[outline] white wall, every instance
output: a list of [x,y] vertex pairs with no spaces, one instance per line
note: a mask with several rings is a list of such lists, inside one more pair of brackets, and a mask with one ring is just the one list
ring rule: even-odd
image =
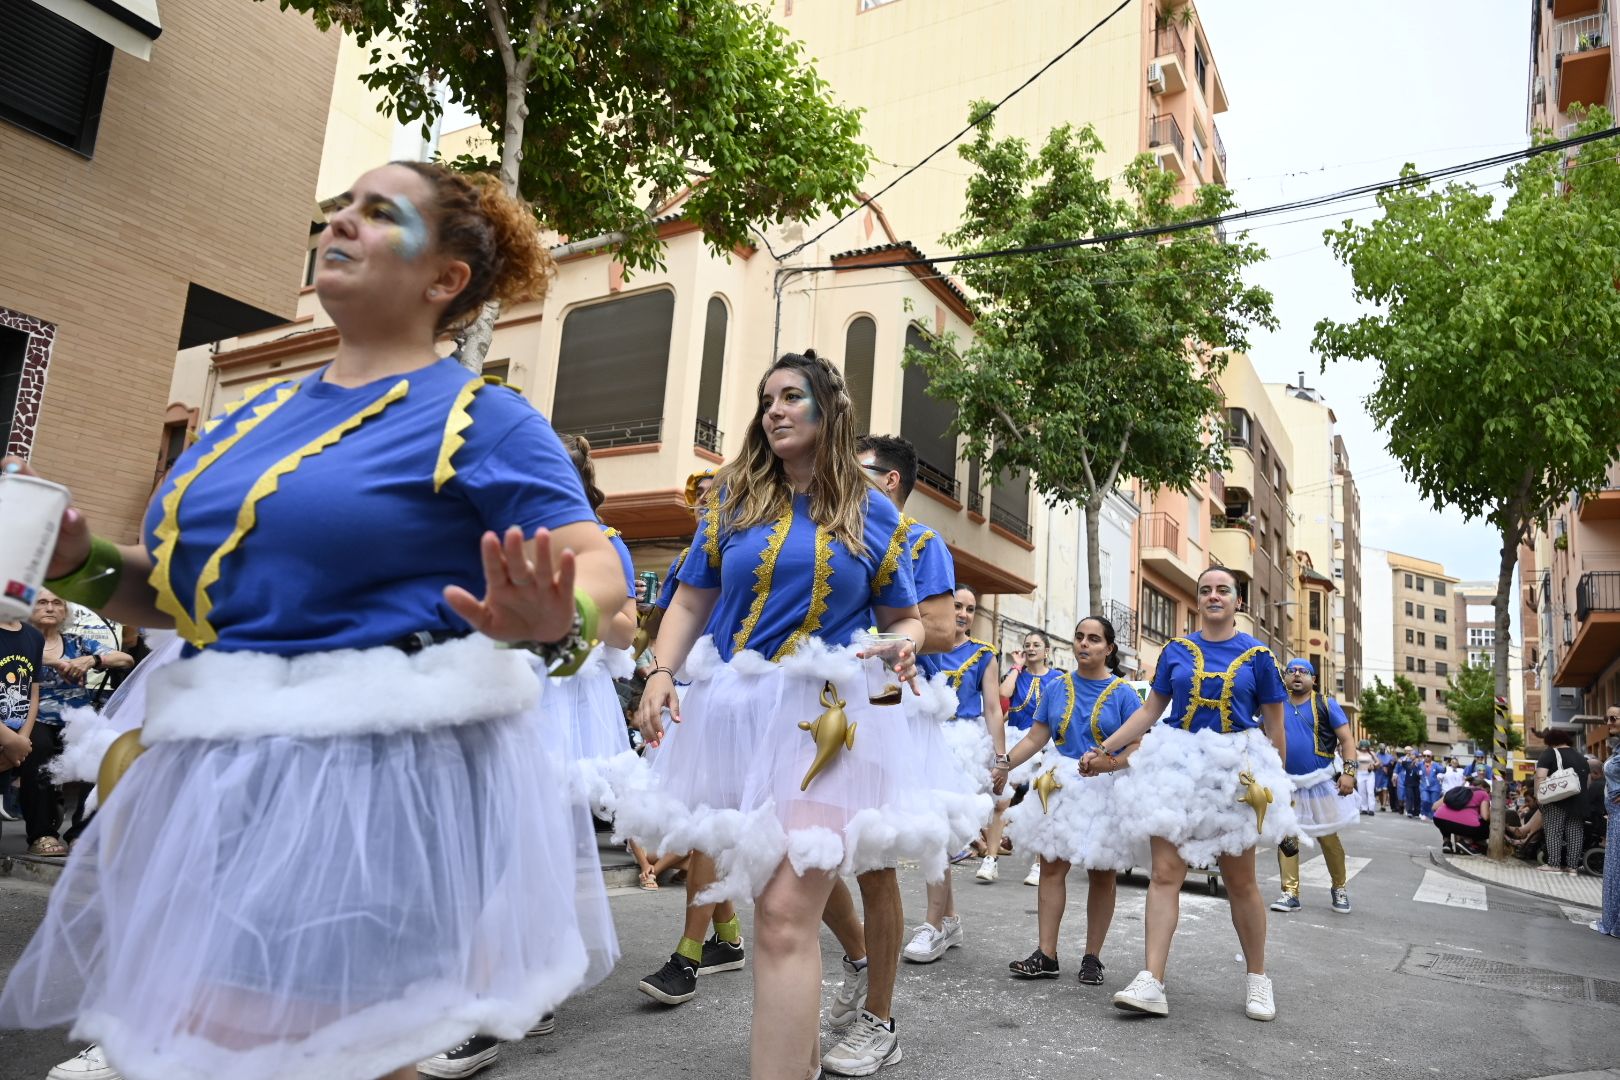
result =
[[1363,691],[1371,686],[1374,678],[1379,678],[1386,686],[1394,683],[1393,581],[1386,550],[1363,546],[1361,550],[1362,564],[1362,579]]

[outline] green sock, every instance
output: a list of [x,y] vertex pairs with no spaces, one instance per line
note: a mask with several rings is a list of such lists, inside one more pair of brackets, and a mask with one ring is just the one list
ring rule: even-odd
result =
[[740,921],[738,915],[733,915],[730,919],[723,921],[716,921],[713,926],[717,936],[721,941],[731,944],[740,944]]
[[695,964],[701,963],[702,955],[702,943],[687,937],[682,937],[679,942],[675,951],[677,955],[681,956],[690,960]]

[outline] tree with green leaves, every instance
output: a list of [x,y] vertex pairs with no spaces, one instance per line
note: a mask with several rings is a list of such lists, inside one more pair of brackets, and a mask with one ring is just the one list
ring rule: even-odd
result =
[[[1469,662],[1450,675],[1446,692],[1446,704],[1448,712],[1457,725],[1476,745],[1489,746],[1496,740],[1496,677],[1491,665]],[[1523,741],[1516,731],[1509,731],[1507,750],[1519,749]]]
[[[974,298],[977,318],[966,350],[947,340],[928,350],[910,349],[906,362],[927,368],[932,397],[955,402],[969,458],[985,463],[992,476],[1028,471],[1033,486],[1051,503],[1077,505],[1084,511],[1089,592],[1094,613],[1103,594],[1099,550],[1100,512],[1106,496],[1128,477],[1154,487],[1186,488],[1225,462],[1225,442],[1214,419],[1223,403],[1217,380],[1226,358],[1218,349],[1245,349],[1250,328],[1273,325],[1270,293],[1242,282],[1243,269],[1265,258],[1262,248],[1243,240],[1225,244],[1206,228],[1167,239],[1142,237],[1046,252],[989,257],[957,264]],[[1058,126],[1035,153],[1023,138],[995,139],[992,120],[986,115],[959,154],[972,165],[963,220],[943,241],[962,252],[999,251],[1208,218],[1233,208],[1227,189],[1210,184],[1196,189],[1189,203],[1176,205],[1177,181],[1144,154],[1129,163],[1118,188],[1095,168],[1104,147],[1092,127]],[[970,115],[985,116],[989,104],[976,101]]]
[[1397,675],[1393,686],[1384,684],[1381,678],[1375,677],[1372,685],[1363,688],[1360,700],[1359,722],[1365,736],[1373,742],[1397,746],[1422,744],[1428,739],[1427,723],[1415,685],[1403,675]]
[[[500,158],[458,160],[457,168],[494,168],[508,191],[532,202],[542,222],[586,249],[612,246],[629,268],[657,268],[663,259],[652,212],[689,186],[693,189],[681,212],[702,225],[707,243],[721,253],[749,242],[755,224],[803,218],[852,206],[870,157],[859,137],[859,112],[837,105],[795,41],[759,5],[728,0],[575,0],[414,0],[279,0],[281,6],[309,14],[324,28],[339,25],[371,52],[365,84],[383,93],[388,113],[429,130],[447,98],[478,116]],[[468,332],[462,362],[478,370],[499,310],[492,303]]]
[[[1355,296],[1376,310],[1349,322],[1318,322],[1313,346],[1326,361],[1360,360],[1377,365],[1376,383],[1365,404],[1405,474],[1437,508],[1449,506],[1492,523],[1501,539],[1495,610],[1495,695],[1508,696],[1512,576],[1519,550],[1565,499],[1600,487],[1620,445],[1620,365],[1614,357],[1620,330],[1620,138],[1585,143],[1565,161],[1559,152],[1532,157],[1508,172],[1503,203],[1465,183],[1434,191],[1424,182],[1382,192],[1377,199],[1383,216],[1366,226],[1347,223],[1325,234],[1332,250],[1352,271]],[[1493,802],[1490,852],[1504,855],[1505,788],[1499,781]],[[1610,127],[1609,113],[1593,108],[1576,133],[1592,134]]]

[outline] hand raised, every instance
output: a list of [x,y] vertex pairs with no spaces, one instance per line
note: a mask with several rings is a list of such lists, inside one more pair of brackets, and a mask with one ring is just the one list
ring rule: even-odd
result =
[[562,639],[573,625],[575,613],[574,583],[575,563],[573,551],[565,549],[553,557],[550,533],[542,528],[533,535],[532,552],[526,549],[522,531],[514,525],[500,539],[492,532],[486,532],[479,543],[486,583],[482,599],[457,586],[447,586],[443,594],[450,607],[477,631],[496,640],[553,642]]

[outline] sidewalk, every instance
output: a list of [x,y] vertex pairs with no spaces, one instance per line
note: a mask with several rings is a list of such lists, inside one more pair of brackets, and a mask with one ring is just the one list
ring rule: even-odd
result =
[[1463,875],[1485,883],[1509,888],[1565,903],[1602,910],[1602,879],[1583,874],[1573,877],[1567,875],[1542,872],[1520,860],[1512,858],[1499,862],[1483,856],[1458,856],[1437,852],[1433,856],[1445,866]]

